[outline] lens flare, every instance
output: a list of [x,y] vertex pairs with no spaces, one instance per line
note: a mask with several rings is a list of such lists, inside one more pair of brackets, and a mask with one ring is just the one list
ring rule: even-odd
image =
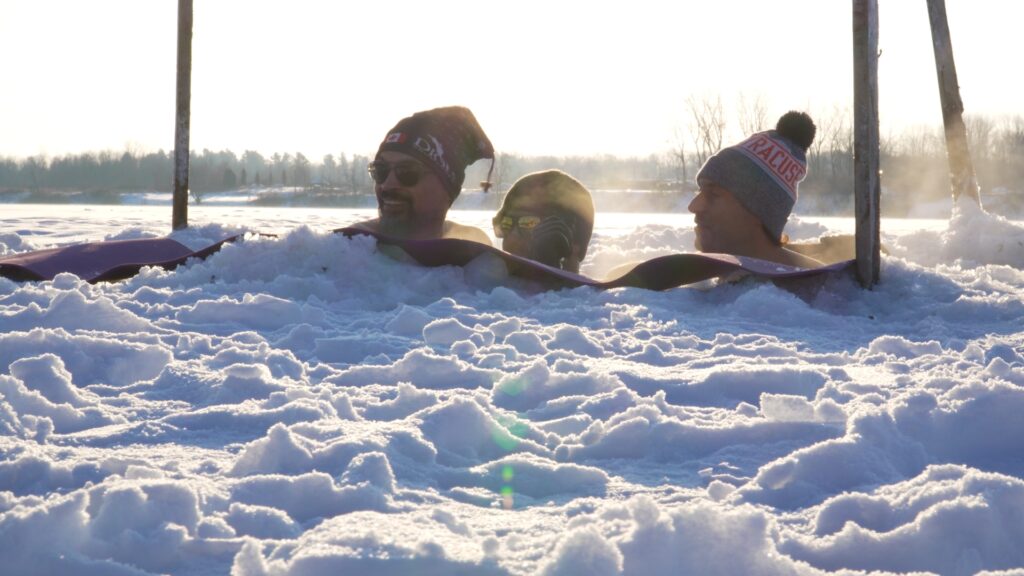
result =
[[498,417],[498,425],[492,427],[491,432],[492,439],[498,446],[507,451],[512,451],[519,445],[519,439],[525,436],[528,430],[527,424],[513,417]]

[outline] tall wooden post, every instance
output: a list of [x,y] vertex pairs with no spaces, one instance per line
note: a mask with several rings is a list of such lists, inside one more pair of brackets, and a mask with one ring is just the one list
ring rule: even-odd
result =
[[854,157],[856,237],[856,268],[858,279],[863,287],[870,288],[879,281],[880,265],[880,206],[878,82],[878,0],[853,0],[854,104]]
[[187,215],[189,180],[189,156],[191,76],[191,48],[193,15],[192,0],[178,0],[178,29],[175,139],[173,189],[172,229],[177,230],[187,227]]
[[966,194],[981,205],[979,187],[968,147],[966,128],[962,116],[964,109],[960,94],[945,6],[945,0],[927,0],[945,132],[952,193],[954,203],[962,194]]

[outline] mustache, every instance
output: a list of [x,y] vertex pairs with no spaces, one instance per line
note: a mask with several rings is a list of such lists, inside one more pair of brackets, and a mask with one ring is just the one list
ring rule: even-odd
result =
[[379,199],[385,201],[398,201],[409,202],[411,199],[409,195],[397,190],[383,190],[378,194]]

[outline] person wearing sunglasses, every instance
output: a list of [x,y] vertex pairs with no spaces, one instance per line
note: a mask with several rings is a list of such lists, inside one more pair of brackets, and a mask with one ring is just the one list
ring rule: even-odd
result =
[[[494,154],[493,146],[470,110],[464,107],[452,106],[418,112],[401,120],[386,135],[367,171],[374,182],[378,208],[378,218],[358,223],[355,227],[399,239],[417,240],[443,238],[459,238],[491,245],[490,239],[482,229],[447,221],[448,210],[460,193],[465,177],[466,167],[481,159],[491,159],[493,172]],[[486,190],[491,186],[488,181],[480,184]]]
[[580,263],[586,255],[593,228],[595,210],[591,194],[578,180],[559,170],[546,170],[525,175],[516,181],[506,194],[502,206],[493,220],[495,236],[502,240],[502,249],[509,253],[528,258],[547,265],[573,272],[579,272]]

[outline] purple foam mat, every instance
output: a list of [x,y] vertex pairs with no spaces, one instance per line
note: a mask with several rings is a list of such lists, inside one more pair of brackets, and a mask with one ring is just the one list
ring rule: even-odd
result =
[[788,266],[758,259],[725,254],[693,253],[676,254],[659,257],[639,263],[629,271],[614,279],[600,281],[578,274],[561,270],[478,243],[460,239],[401,240],[355,228],[344,228],[333,231],[347,236],[366,235],[376,238],[380,243],[398,246],[419,263],[426,266],[454,265],[463,266],[483,254],[490,254],[503,260],[511,274],[557,287],[591,286],[597,288],[636,287],[654,290],[664,290],[739,272],[774,280],[785,280],[814,277],[847,269],[853,261],[846,261],[811,269]]
[[171,238],[159,238],[94,242],[36,251],[0,258],[0,275],[17,281],[42,280],[51,280],[59,273],[72,273],[89,282],[120,280],[133,276],[144,266],[156,266],[171,270],[193,256],[201,259],[217,251],[224,243],[236,240],[240,236],[233,236],[195,252]]
[[[397,246],[423,266],[465,265],[481,255],[489,254],[502,260],[511,275],[535,281],[552,288],[586,286],[598,288],[636,287],[654,290],[664,290],[738,272],[775,280],[795,279],[816,276],[849,268],[851,260],[813,269],[796,268],[756,259],[722,254],[704,254],[688,253],[663,256],[642,262],[617,278],[601,281],[555,268],[505,252],[493,247],[461,239],[401,240],[355,228],[343,228],[333,231],[347,236],[364,235],[374,237],[379,243]],[[0,258],[0,275],[15,280],[50,280],[59,273],[70,272],[90,282],[119,280],[135,275],[143,266],[158,266],[170,270],[192,258],[204,258],[220,249],[224,243],[236,241],[242,235],[236,235],[194,252],[175,240],[164,238],[94,242],[31,252]]]

